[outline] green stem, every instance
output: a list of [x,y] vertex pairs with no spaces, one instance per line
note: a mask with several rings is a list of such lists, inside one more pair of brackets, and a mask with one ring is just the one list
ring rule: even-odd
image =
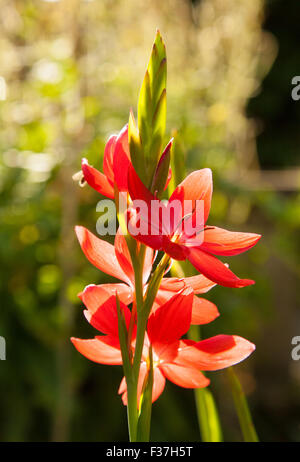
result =
[[137,421],[138,417],[137,412],[137,399],[136,395],[137,391],[133,375],[130,350],[128,348],[128,334],[124,314],[121,310],[118,296],[117,294],[116,300],[118,319],[118,329],[121,352],[122,358],[123,368],[126,381],[127,388],[128,404],[127,409],[128,425],[130,440],[132,441],[136,441]]
[[240,382],[232,367],[229,367],[227,370],[229,381],[238,417],[243,436],[245,442],[258,442],[259,440],[252,419],[248,404]]
[[142,311],[138,309],[137,318],[137,333],[135,351],[133,366],[135,377],[138,377],[144,342],[145,333],[147,324],[148,317],[149,315],[158,290],[159,286],[165,270],[170,260],[170,258],[165,254],[159,263],[149,282],[145,297],[144,298]]
[[[127,386],[127,413],[129,433],[130,442],[137,442],[138,413],[137,392],[138,385],[139,369],[136,372],[131,362],[129,373],[125,374]],[[145,246],[141,246],[137,254],[131,254],[131,257],[133,265],[135,278],[135,298],[132,316],[132,320],[137,312],[137,329],[139,333],[144,327],[144,322],[141,326],[141,321],[139,313],[142,311],[143,303],[143,270],[145,251]],[[131,321],[128,336],[127,348],[131,349],[131,339],[132,323]],[[135,343],[138,344],[138,336]],[[130,351],[130,360],[132,355]]]
[[[150,280],[145,297],[143,297],[143,268],[145,251],[145,247],[143,245],[138,256],[132,258],[135,276],[136,305],[137,311],[137,332],[134,357],[132,367],[132,386],[130,385],[128,389],[128,419],[130,419],[129,427],[135,424],[135,431],[131,431],[130,441],[136,441],[137,433],[137,414],[134,409],[137,409],[137,389],[141,362],[148,317],[158,290],[160,282],[164,274],[166,268],[170,260],[166,254],[159,263]],[[149,427],[148,436],[150,429],[150,420],[149,423]],[[145,438],[145,434],[143,434],[143,438]]]
[[138,419],[137,396],[137,384],[133,377],[132,378],[126,377],[127,391],[127,414],[128,424],[129,436],[130,442],[137,442],[137,427]]
[[170,257],[165,253],[157,266],[149,282],[147,290],[145,296],[144,308],[147,313],[147,316],[149,316],[150,312],[156,296],[162,279],[164,275],[165,271],[168,266],[170,262]]
[[[208,388],[199,388],[194,390],[198,421],[200,430],[201,438],[203,442],[221,442],[223,439],[221,426],[217,408],[214,398],[211,392]],[[192,325],[189,330],[188,335],[189,339],[196,341],[200,341],[200,326]]]

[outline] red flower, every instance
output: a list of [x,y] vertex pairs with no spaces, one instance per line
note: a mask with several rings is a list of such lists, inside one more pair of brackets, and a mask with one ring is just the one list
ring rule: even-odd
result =
[[[156,400],[163,391],[166,378],[178,385],[185,388],[194,388],[205,387],[211,382],[200,371],[211,371],[226,368],[241,361],[251,354],[255,347],[252,343],[238,336],[220,335],[198,342],[187,340],[180,340],[190,327],[193,298],[192,289],[184,289],[154,311],[149,317],[140,371],[138,387],[138,403],[145,375],[147,371],[147,363],[150,343],[153,353],[154,379],[152,401]],[[116,298],[112,296],[92,313],[88,312],[86,317],[91,324],[106,335],[86,340],[75,338],[70,339],[78,351],[92,361],[103,364],[122,365],[122,360],[118,336],[118,326],[116,302]],[[123,377],[119,390],[124,403],[127,404],[126,382]],[[120,303],[128,326],[130,318],[130,312],[126,305]],[[131,347],[134,351],[134,339]]]
[[[213,226],[205,226],[210,210],[212,191],[212,175],[211,170],[207,168],[193,172],[175,189],[170,198],[167,205],[159,200],[159,207],[167,212],[154,218],[151,212],[151,205],[152,201],[158,202],[154,195],[150,193],[140,180],[132,166],[130,166],[128,173],[128,185],[130,195],[133,201],[142,199],[147,205],[147,215],[138,216],[136,209],[132,208],[129,212],[131,232],[137,240],[156,250],[162,250],[174,259],[181,260],[188,259],[196,269],[209,279],[220,285],[231,287],[241,287],[253,284],[252,280],[238,278],[227,266],[217,259],[214,255],[223,256],[237,255],[249,249],[257,243],[261,236],[253,233],[232,232]],[[181,213],[177,214],[171,223],[165,223],[162,217],[171,217],[169,212],[173,205],[181,204],[181,210],[184,210],[184,200],[192,203],[192,214],[187,217]],[[187,230],[190,225],[195,222],[197,212],[196,205],[197,200],[202,200],[204,207],[204,223],[201,224],[201,228],[191,234]],[[139,232],[139,219],[143,222],[143,233]],[[155,233],[151,232],[153,228],[159,231]]]
[[[90,186],[98,192],[105,196],[114,199],[114,185],[116,184],[119,192],[128,191],[128,186],[127,182],[128,176],[128,170],[131,165],[131,161],[128,140],[128,125],[126,124],[118,135],[112,135],[108,140],[105,147],[103,161],[103,173],[88,164],[87,159],[83,158],[82,161],[82,171],[85,179]],[[170,142],[162,154],[160,161],[157,167],[159,170],[159,166],[164,156],[171,146],[173,142]],[[171,178],[171,170],[170,168],[165,188],[167,186]]]
[[103,173],[88,164],[86,159],[82,159],[82,171],[85,179],[91,187],[103,195],[110,198],[114,198],[114,184],[117,184],[119,191],[127,191],[127,173],[130,162],[130,156],[128,142],[128,127],[126,124],[118,135],[112,135],[109,139],[105,147],[103,162]]
[[[120,232],[116,233],[114,246],[107,242],[98,238],[84,227],[77,226],[75,229],[79,242],[84,253],[88,260],[95,266],[102,271],[114,277],[123,281],[123,283],[117,283],[96,285],[90,284],[78,295],[89,310],[94,311],[109,297],[115,294],[117,290],[120,299],[123,303],[128,304],[132,302],[134,297],[134,274],[131,260],[125,238]],[[163,278],[160,285],[155,302],[154,307],[158,306],[170,299],[172,296],[185,287],[193,289],[194,294],[204,294],[216,284],[201,275],[181,279],[175,278]],[[219,314],[216,306],[211,302],[195,295],[193,299],[192,316],[192,324],[205,324],[214,320]],[[147,246],[144,264],[143,275],[144,290],[146,290],[147,282],[152,268],[154,253],[152,249]]]

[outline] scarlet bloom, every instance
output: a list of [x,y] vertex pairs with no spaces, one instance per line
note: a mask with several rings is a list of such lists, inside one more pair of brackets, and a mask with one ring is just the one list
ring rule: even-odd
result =
[[[126,241],[123,235],[118,231],[115,237],[114,246],[107,242],[98,238],[84,227],[76,226],[75,230],[80,244],[83,251],[88,260],[95,266],[102,271],[124,282],[116,283],[96,285],[92,284],[89,285],[78,295],[89,310],[94,311],[106,300],[117,291],[120,299],[123,303],[128,304],[132,302],[134,298],[135,289],[134,282],[134,272]],[[205,293],[212,288],[215,284],[202,275],[199,275],[180,279],[176,278],[163,278],[160,285],[155,301],[154,308],[169,300],[172,296],[185,287],[191,288],[195,294],[201,294]],[[194,295],[193,299],[192,314],[192,324],[205,324],[214,320],[219,314],[217,307],[210,301],[198,297]],[[147,287],[147,281],[150,275],[154,258],[154,253],[152,249],[147,246],[145,257],[143,272],[143,279],[144,291]]]
[[[91,187],[101,194],[109,198],[114,198],[114,187],[116,185],[119,192],[129,191],[127,181],[129,167],[132,165],[131,160],[128,139],[128,125],[126,124],[119,133],[118,135],[111,135],[106,144],[103,159],[103,173],[91,166],[85,158],[82,159],[82,170],[84,178]],[[172,142],[170,142],[162,154],[160,162],[168,150],[170,149]],[[166,187],[171,178],[171,170],[170,168],[167,180]]]
[[[248,357],[255,348],[253,344],[238,336],[220,335],[198,342],[180,339],[188,330],[190,326],[193,301],[193,294],[191,289],[184,289],[155,310],[151,314],[148,321],[140,370],[138,389],[138,403],[141,393],[142,387],[147,370],[147,364],[149,352],[149,346],[152,345],[153,357],[153,370],[154,378],[152,400],[156,400],[163,391],[166,379],[184,388],[193,388],[206,387],[210,382],[208,378],[203,375],[201,371],[212,371],[222,369],[237,363]],[[116,297],[112,296],[94,311],[89,309],[85,313],[88,320],[94,327],[105,334],[94,338],[85,340],[76,338],[71,339],[76,349],[87,358],[97,363],[116,365],[122,365],[122,360],[118,335],[118,323],[116,301]],[[122,396],[123,403],[127,404],[126,382],[124,377],[120,385],[119,392]],[[123,312],[128,327],[130,319],[130,310],[121,302],[121,309]],[[132,348],[133,353],[135,346],[135,331],[133,335]]]
[[[188,259],[198,271],[215,283],[230,287],[241,287],[251,285],[254,281],[247,279],[240,279],[223,263],[214,256],[228,256],[240,254],[254,246],[261,236],[253,233],[233,232],[213,226],[205,226],[210,210],[213,185],[212,184],[212,171],[207,168],[195,171],[186,177],[180,185],[176,187],[169,200],[167,205],[159,201],[159,206],[168,212],[154,217],[152,213],[151,203],[158,200],[143,184],[131,165],[128,171],[128,187],[132,201],[144,201],[147,205],[147,212],[138,216],[134,207],[129,212],[131,232],[137,240],[156,250],[162,250],[175,260],[183,260]],[[195,222],[197,212],[196,201],[203,201],[204,221],[201,228],[190,234],[186,231],[189,227],[187,225]],[[175,210],[178,203],[182,205],[179,210],[183,211],[185,201],[192,203],[192,214],[187,217],[180,213],[166,223],[164,221],[164,217],[169,216],[168,210],[172,209],[173,203]],[[139,219],[144,222],[144,232],[140,232]],[[153,228],[160,232],[152,233]]]
[[118,135],[112,135],[107,142],[104,152],[103,163],[103,173],[88,164],[88,161],[84,158],[82,161],[82,171],[85,179],[91,187],[103,195],[110,198],[114,198],[114,184],[117,184],[119,191],[127,191],[127,173],[130,162],[130,156],[128,142],[128,127],[126,124]]

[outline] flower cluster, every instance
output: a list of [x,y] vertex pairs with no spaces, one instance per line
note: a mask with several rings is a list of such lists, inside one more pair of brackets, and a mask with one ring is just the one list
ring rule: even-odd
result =
[[[201,274],[187,278],[162,277],[155,293],[147,324],[140,363],[137,396],[139,401],[147,371],[150,345],[153,357],[153,381],[152,400],[156,400],[163,390],[166,378],[178,385],[187,388],[207,387],[209,380],[201,371],[219,370],[242,361],[255,349],[254,345],[239,336],[221,335],[197,342],[181,338],[188,330],[191,324],[205,324],[214,320],[219,314],[217,307],[211,302],[196,295],[205,293],[217,284],[232,287],[241,287],[252,284],[252,280],[238,278],[228,267],[217,259],[215,255],[227,256],[242,253],[257,243],[260,236],[255,234],[231,232],[212,226],[203,226],[204,237],[199,245],[199,235],[187,236],[176,232],[178,223],[174,222],[172,228],[163,234],[136,233],[133,238],[138,241],[137,248],[145,247],[142,269],[143,298],[145,300],[158,249],[173,259],[180,260],[188,259]],[[137,320],[136,311],[136,284],[134,267],[125,236],[119,228],[113,245],[97,237],[85,228],[77,226],[76,233],[83,252],[89,261],[100,270],[123,282],[98,285],[88,285],[79,295],[86,308],[84,313],[89,323],[104,334],[88,340],[72,338],[72,342],[78,351],[90,360],[103,364],[122,365],[122,357],[119,336],[117,304],[118,299],[127,330],[131,335],[128,343],[131,359],[135,353]],[[103,173],[90,166],[84,158],[82,165],[83,177],[97,192],[113,198],[115,188],[129,193],[130,198],[128,212],[134,222],[137,215],[134,211],[134,199],[143,200],[148,203],[157,199],[143,184],[131,163],[128,142],[128,127],[124,126],[119,135],[113,135],[108,141],[104,151]],[[204,220],[208,218],[212,193],[212,176],[209,168],[193,172],[176,188],[167,204],[163,203],[161,207],[169,207],[174,200],[202,200],[204,204]],[[121,383],[119,391],[122,395],[123,401],[127,405],[126,378]],[[151,213],[143,218],[144,222],[151,223]],[[164,223],[159,223],[160,228],[164,228]],[[186,217],[178,217],[181,222]],[[164,271],[171,269],[169,264]]]
[[[119,224],[113,245],[99,238],[83,227],[76,227],[77,236],[82,249],[88,260],[101,271],[122,282],[87,286],[79,295],[86,308],[84,312],[89,323],[103,334],[87,340],[72,338],[72,342],[78,351],[92,361],[103,364],[123,365],[124,375],[118,390],[127,409],[130,441],[143,441],[149,438],[152,401],[156,400],[163,391],[166,379],[184,388],[204,388],[210,383],[203,371],[214,371],[228,367],[241,361],[251,354],[255,347],[252,343],[236,335],[220,335],[200,341],[193,341],[183,337],[188,331],[191,324],[204,324],[212,322],[219,314],[217,307],[211,302],[199,296],[217,285],[239,288],[254,284],[252,280],[239,278],[217,257],[236,255],[250,249],[260,238],[258,234],[233,232],[206,224],[209,216],[212,194],[212,171],[208,168],[194,171],[178,184],[167,201],[163,200],[172,175],[170,167],[173,139],[163,148],[166,120],[166,54],[164,44],[158,30],[139,96],[137,123],[131,111],[128,124],[118,134],[110,137],[105,148],[103,162],[103,173],[91,166],[85,158],[82,162],[82,173],[85,181],[100,194],[114,200]],[[188,260],[200,274],[182,278],[166,276],[175,260],[181,261]]]

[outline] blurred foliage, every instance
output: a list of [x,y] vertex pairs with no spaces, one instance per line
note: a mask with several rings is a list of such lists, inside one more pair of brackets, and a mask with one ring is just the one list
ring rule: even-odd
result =
[[[291,337],[299,334],[299,237],[300,219],[299,188],[288,192],[249,184],[248,173],[266,167],[292,168],[298,164],[300,103],[290,101],[291,79],[297,72],[298,51],[296,47],[298,2],[288,10],[282,0],[269,1],[265,7],[263,0],[205,0],[199,1],[177,0],[93,0],[1,0],[0,57],[1,88],[0,115],[0,142],[1,292],[0,333],[7,341],[7,360],[0,363],[2,395],[0,402],[0,440],[5,441],[73,440],[90,441],[126,440],[127,436],[125,410],[117,393],[122,368],[96,365],[86,360],[71,347],[69,336],[90,337],[95,333],[85,321],[77,294],[86,284],[105,282],[109,280],[86,261],[74,239],[74,224],[82,224],[95,232],[97,194],[88,187],[81,189],[70,178],[80,167],[80,157],[85,156],[93,166],[101,167],[104,145],[109,135],[127,123],[130,107],[135,107],[156,27],[160,29],[166,43],[168,63],[168,94],[167,135],[178,129],[177,139],[188,170],[211,166],[214,176],[214,193],[210,223],[228,228],[262,233],[264,237],[257,247],[246,254],[228,260],[233,270],[241,276],[256,279],[256,286],[238,290],[216,287],[207,296],[218,305],[222,316],[202,330],[204,336],[231,333],[242,335],[258,345],[255,354],[237,369],[247,393],[261,440],[300,441],[300,366],[290,359]],[[169,383],[163,395],[153,407],[152,440],[197,440],[199,436],[192,392],[177,388]],[[210,373],[220,410],[226,440],[241,439],[225,374]],[[262,30],[265,10],[266,28],[274,34]],[[255,147],[258,133],[258,155]],[[272,69],[260,87],[275,60]]]

